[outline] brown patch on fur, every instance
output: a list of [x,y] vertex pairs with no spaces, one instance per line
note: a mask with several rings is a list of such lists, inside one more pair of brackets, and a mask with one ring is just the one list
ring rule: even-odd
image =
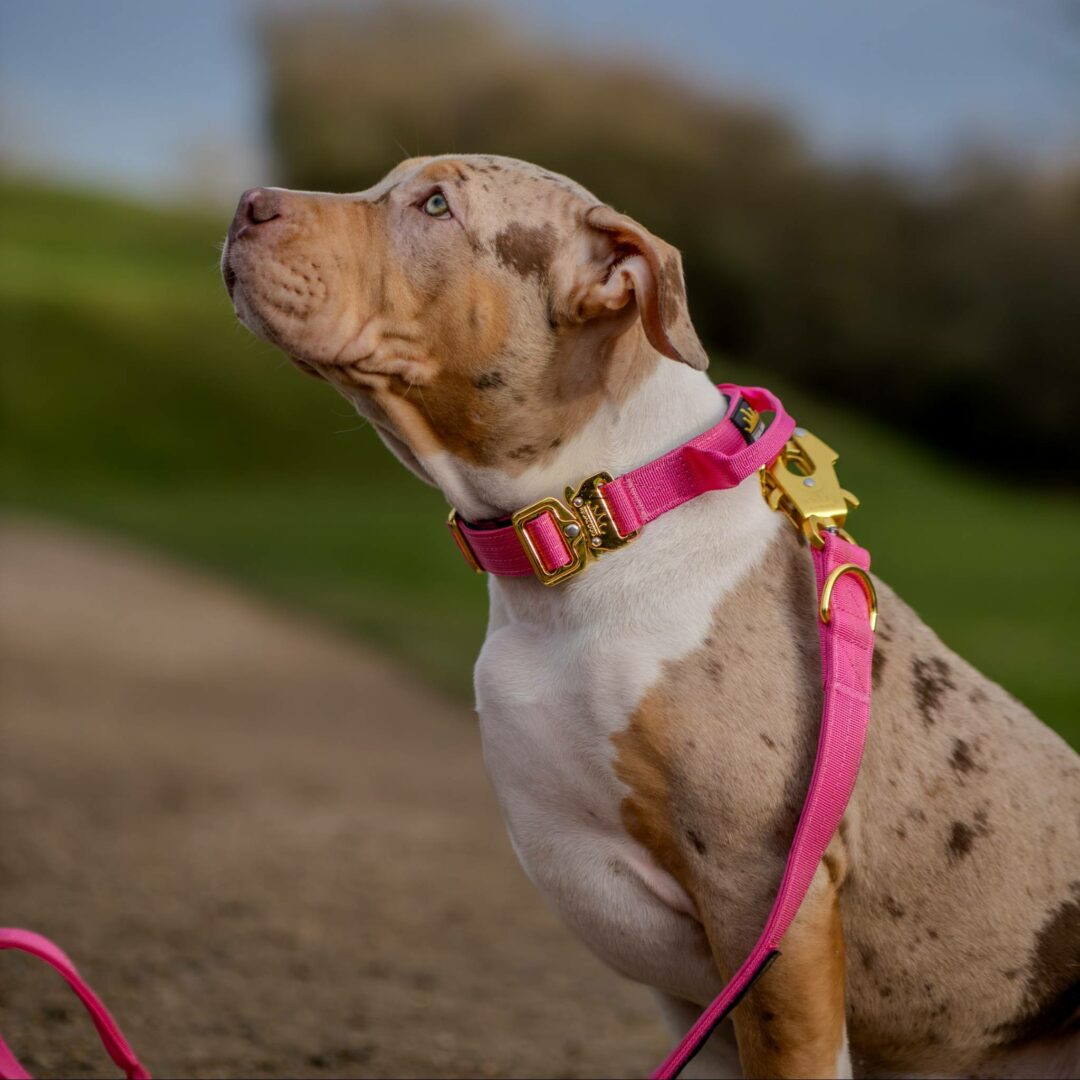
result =
[[884,671],[887,659],[885,651],[882,646],[879,640],[875,645],[872,657],[871,678],[872,676],[872,687],[875,691],[880,686]]
[[950,766],[959,774],[970,773],[978,767],[974,758],[971,745],[966,740],[959,738],[954,738],[952,752],[949,759]]
[[442,159],[434,162],[422,170],[421,175],[423,179],[433,183],[444,180],[463,181],[468,179],[468,174],[464,166],[459,161]]
[[[1038,931],[1026,975],[1024,1008],[1017,1016],[993,1031],[1001,1044],[1013,1044],[1026,1042],[1049,1035],[1080,1031],[1080,880],[1070,887],[1074,899],[1065,901],[1052,912]],[[1016,976],[1018,972],[1006,973]]]
[[692,829],[686,830],[686,837],[691,843],[697,853],[701,855],[705,854],[707,850],[707,846],[698,834]]
[[985,810],[978,810],[975,815],[975,819],[973,824],[957,821],[953,821],[947,845],[947,849],[951,862],[957,863],[972,852],[976,839],[988,835],[989,831]]
[[556,233],[550,225],[530,226],[514,221],[501,230],[495,237],[494,249],[499,262],[524,277],[532,275],[542,278],[547,275],[556,243]]
[[611,736],[617,754],[615,770],[620,780],[633,792],[622,801],[621,821],[629,834],[651,852],[656,861],[689,891],[692,886],[686,855],[675,838],[671,815],[671,794],[673,782],[670,736],[672,732],[662,708],[647,699],[636,712],[628,729]]
[[928,658],[916,658],[913,662],[914,690],[917,703],[925,724],[929,727],[935,723],[942,706],[942,700],[947,690],[956,688],[951,678],[951,671],[947,663],[940,657]]
[[505,386],[505,380],[501,372],[497,370],[483,372],[472,380],[473,386],[480,390],[489,390]]
[[885,910],[891,918],[898,920],[905,916],[905,909],[891,895],[884,897],[883,904]]

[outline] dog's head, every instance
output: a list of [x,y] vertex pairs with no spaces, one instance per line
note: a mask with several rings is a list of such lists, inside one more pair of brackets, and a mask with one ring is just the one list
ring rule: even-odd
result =
[[326,380],[351,399],[404,461],[430,480],[424,461],[443,453],[513,474],[541,460],[571,439],[603,402],[624,396],[660,361],[657,354],[702,370],[708,361],[689,319],[678,251],[569,180],[520,161],[490,156],[450,156],[407,160],[367,191],[345,195],[254,188],[241,198],[222,258],[223,277],[240,319],[285,352],[304,370]]

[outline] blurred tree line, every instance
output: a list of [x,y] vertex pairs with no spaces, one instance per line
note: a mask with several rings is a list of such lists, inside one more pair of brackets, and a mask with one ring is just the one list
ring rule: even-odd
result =
[[421,153],[480,152],[518,156],[566,173],[683,250],[694,321],[711,351],[751,364],[763,380],[776,371],[840,397],[975,464],[1073,481],[1069,428],[1080,404],[1080,167],[1035,171],[1001,159],[967,157],[931,178],[914,178],[883,167],[822,162],[782,115],[703,92],[635,60],[602,58],[519,37],[489,10],[398,2],[371,9],[312,8],[279,10],[261,25],[270,91],[269,132],[288,184],[306,189],[354,190],[368,186],[401,158]]

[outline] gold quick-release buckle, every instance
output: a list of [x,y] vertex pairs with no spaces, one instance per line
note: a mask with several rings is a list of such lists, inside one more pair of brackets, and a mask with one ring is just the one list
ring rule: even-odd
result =
[[796,427],[792,436],[774,462],[760,471],[762,492],[769,506],[783,513],[816,550],[825,546],[819,531],[824,528],[833,531],[848,541],[853,540],[844,528],[849,508],[857,508],[860,502],[854,495],[841,487],[834,467],[839,455],[823,441],[803,428]]
[[[541,583],[547,586],[555,585],[579,573],[594,560],[631,542],[638,534],[637,530],[624,535],[618,531],[603,493],[604,485],[612,482],[612,476],[605,471],[585,479],[577,489],[567,486],[565,502],[553,497],[544,498],[514,513],[512,523],[536,576]],[[554,520],[570,552],[571,560],[567,565],[548,571],[544,566],[538,550],[525,525],[549,513]]]

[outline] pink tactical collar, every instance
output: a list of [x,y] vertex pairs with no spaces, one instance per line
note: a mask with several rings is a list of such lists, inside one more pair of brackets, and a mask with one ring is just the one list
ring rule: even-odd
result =
[[[477,570],[508,576],[536,575],[544,585],[554,585],[584,570],[593,560],[630,543],[643,525],[705,492],[734,487],[760,470],[763,494],[771,507],[784,513],[805,537],[811,550],[817,586],[824,704],[817,754],[808,790],[776,897],[759,939],[737,972],[653,1075],[653,1080],[675,1078],[778,955],[780,942],[797,913],[827,847],[844,814],[856,780],[870,714],[871,666],[877,609],[868,556],[844,531],[848,506],[858,502],[840,486],[832,467],[838,455],[820,440],[795,425],[777,398],[765,389],[721,385],[730,405],[722,423],[665,455],[616,479],[603,472],[566,491],[566,502],[547,498],[513,515],[510,522],[468,524],[451,515],[449,525],[464,556]],[[111,1057],[131,1080],[149,1077],[104,1006],[55,944],[25,929],[0,930],[0,949],[13,948],[31,952],[59,970],[85,1004]],[[0,1080],[27,1080],[28,1076],[0,1037]],[[762,411],[774,414],[767,426],[761,418]]]
[[[543,499],[501,521],[469,523],[452,512],[447,523],[463,555],[475,570],[502,576],[535,576],[550,586],[577,574],[595,559],[632,541],[642,527],[667,512],[707,491],[732,488],[778,457],[796,427],[778,399],[767,390],[723,384],[717,388],[729,398],[726,416],[719,424],[659,458],[616,478],[600,472],[573,489],[567,487],[565,502],[553,498]],[[773,411],[775,417],[756,441],[751,441],[762,429],[759,413]]]

